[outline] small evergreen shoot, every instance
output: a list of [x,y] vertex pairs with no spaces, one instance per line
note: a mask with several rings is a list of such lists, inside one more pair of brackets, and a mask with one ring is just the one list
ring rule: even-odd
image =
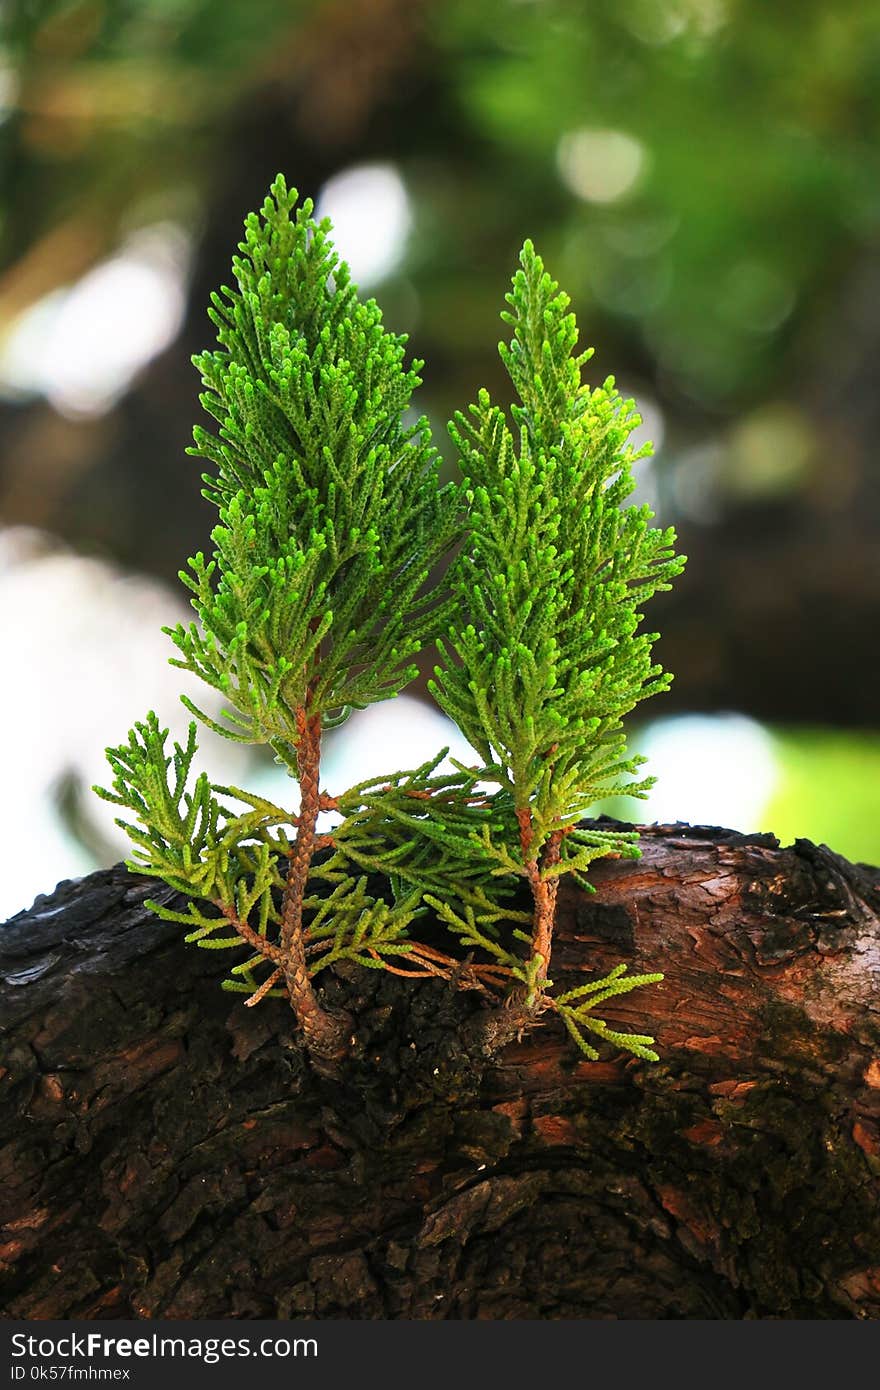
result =
[[[209,462],[204,494],[218,510],[211,557],[198,553],[182,574],[198,621],[168,630],[180,665],[220,693],[225,707],[217,719],[184,698],[195,719],[236,742],[267,745],[300,786],[296,809],[195,774],[196,722],[183,745],[172,744],[152,712],[109,754],[113,789],[95,789],[130,816],[119,820],[134,844],[130,868],[162,879],[186,899],[186,908],[150,905],[202,948],[242,951],[225,984],[253,1005],[270,995],[288,998],[312,1056],[332,1065],[349,1047],[352,1019],[329,1014],[315,989],[315,975],[341,960],[417,979],[442,977],[506,1007],[486,1010],[488,1038],[500,1043],[552,1006],[587,1056],[599,1055],[587,1035],[651,1059],[651,1037],[615,1031],[593,1012],[604,1001],[662,976],[627,976],[625,967],[567,992],[553,992],[549,972],[558,885],[564,873],[578,878],[603,854],[638,855],[634,834],[580,824],[598,798],[649,786],[630,780],[640,761],[627,755],[621,720],[637,704],[670,682],[650,656],[654,635],[640,632],[641,605],[680,571],[672,532],[652,529],[649,508],[625,506],[638,453],[627,442],[639,419],[609,381],[594,390],[582,383],[574,316],[528,242],[508,300],[512,340],[500,350],[518,398],[510,417],[485,394],[451,425],[464,481],[443,486],[426,420],[409,421],[421,363],[404,364],[404,339],[385,330],[375,301],[360,301],[322,223],[279,175],[259,215],[250,215],[233,267],[235,285],[211,299],[219,346],[197,358],[213,430],[196,429],[193,453]],[[357,709],[398,694],[416,673],[415,656],[432,639],[442,653],[432,690],[473,746],[481,763],[440,771],[446,749],[423,765],[331,794],[321,784],[321,735]],[[531,887],[531,912],[510,900],[520,880]],[[412,930],[430,908],[436,924],[429,942]],[[333,830],[319,834],[318,817],[336,812]]]
[[[680,571],[685,561],[673,553],[674,532],[653,528],[648,506],[623,506],[634,487],[631,466],[650,449],[633,450],[628,438],[641,422],[631,401],[621,400],[612,378],[592,390],[580,377],[591,352],[576,353],[578,330],[566,296],[548,274],[530,242],[526,242],[502,318],[512,329],[511,341],[498,348],[517,397],[510,417],[483,390],[467,415],[457,414],[450,429],[459,454],[467,504],[467,541],[455,567],[455,620],[430,689],[484,760],[481,778],[497,784],[510,800],[516,825],[501,843],[484,834],[481,850],[498,873],[527,879],[535,906],[526,958],[503,956],[522,984],[525,1009],[532,1014],[552,1003],[586,1054],[596,1055],[584,1033],[601,1036],[642,1056],[652,1056],[649,1037],[614,1034],[590,1012],[600,1001],[661,977],[627,977],[622,966],[600,981],[551,999],[547,995],[557,892],[563,874],[582,877],[596,857],[638,854],[633,834],[581,828],[579,822],[596,801],[615,794],[643,795],[650,783],[630,780],[643,759],[628,757],[622,721],[638,702],[666,689],[671,679],[651,658],[656,634],[640,632],[641,606]],[[433,905],[468,943],[476,940],[474,909],[463,917],[438,901]]]
[[[330,1021],[317,1002],[307,959],[304,915],[313,856],[329,842],[317,834],[318,813],[338,806],[320,787],[321,735],[353,710],[398,693],[418,672],[413,660],[449,606],[428,576],[456,536],[456,492],[438,483],[438,458],[425,419],[404,423],[422,363],[404,366],[404,338],[385,331],[376,301],[361,302],[329,240],[329,223],[315,223],[310,200],[300,204],[279,175],[259,215],[249,216],[233,269],[237,287],[214,294],[210,315],[217,329],[218,348],[195,359],[206,387],[201,400],[217,429],[196,429],[194,453],[211,462],[203,493],[219,510],[212,558],[197,553],[181,575],[200,622],[169,632],[180,653],[173,663],[198,675],[228,702],[221,721],[190,705],[200,721],[237,742],[268,744],[300,784],[297,814],[228,788],[251,808],[242,815],[220,803],[203,773],[190,792],[185,786],[196,749],[194,729],[186,747],[168,751],[154,715],[133,730],[128,745],[108,751],[115,787],[106,796],[135,813],[141,823],[130,827],[137,866],[214,907],[273,969],[261,990],[283,981],[307,1037],[319,1048],[336,1049],[344,1029]],[[349,875],[333,888],[334,956],[382,949],[377,922],[388,928],[385,903],[366,904],[363,882]],[[187,922],[200,944],[216,944],[217,917],[192,904]]]

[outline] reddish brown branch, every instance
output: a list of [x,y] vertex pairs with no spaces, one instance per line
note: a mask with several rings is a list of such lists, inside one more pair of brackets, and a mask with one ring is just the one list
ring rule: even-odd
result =
[[[408,949],[401,959],[417,961],[421,968],[417,970],[406,970],[392,964],[386,959],[382,964],[389,973],[406,978],[418,979],[441,978],[462,989],[476,989],[487,993],[510,981],[510,971],[506,967],[490,964],[480,964],[457,959],[421,942],[415,941],[408,943]],[[377,961],[381,959],[380,953],[370,947],[369,954]]]
[[351,1022],[331,1016],[319,1005],[306,960],[303,924],[303,905],[312,857],[322,838],[316,835],[316,826],[322,800],[319,786],[321,721],[319,715],[308,717],[304,709],[297,712],[298,743],[297,756],[301,798],[296,835],[289,852],[289,868],[282,903],[280,936],[283,970],[291,1003],[310,1052],[330,1060],[343,1056]]
[[[526,875],[532,892],[534,908],[531,949],[531,959],[539,961],[534,979],[539,987],[547,980],[552,950],[552,940],[559,881],[558,876],[547,874],[559,863],[563,831],[553,831],[540,855],[532,853],[533,833],[532,813],[527,807],[516,811],[520,832],[520,841]],[[529,1008],[538,1003],[539,994],[529,1002]]]
[[284,976],[283,969],[279,966],[267,977],[259,987],[245,1002],[247,1007],[252,1007],[259,1003]]
[[270,942],[253,929],[248,923],[240,920],[234,908],[216,900],[215,905],[232,925],[246,943],[268,960],[279,963],[283,960],[283,953],[280,947]]

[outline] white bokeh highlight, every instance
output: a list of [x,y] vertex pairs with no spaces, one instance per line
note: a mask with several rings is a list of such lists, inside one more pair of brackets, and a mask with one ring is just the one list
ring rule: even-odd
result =
[[[182,690],[215,713],[218,703],[200,682],[167,664],[174,648],[160,628],[192,617],[184,601],[160,583],[143,577],[127,577],[103,561],[79,556],[56,545],[48,536],[26,527],[0,531],[0,608],[7,665],[5,681],[0,682],[0,722],[5,732],[2,761],[6,793],[0,800],[0,841],[6,850],[0,882],[0,921],[29,904],[38,893],[51,891],[59,880],[89,872],[96,863],[65,826],[55,803],[59,779],[69,776],[80,791],[83,813],[121,860],[129,851],[129,840],[114,822],[117,809],[89,793],[92,783],[107,785],[112,775],[104,754],[105,746],[126,741],[129,727],[152,708],[180,742],[191,718],[178,699]],[[238,782],[245,776],[247,751],[202,729],[199,761],[218,782]]]
[[183,319],[190,254],[190,240],[177,224],[161,223],[135,232],[116,255],[94,267],[73,286],[55,291],[30,306],[13,324],[0,350],[0,390],[7,395],[43,395],[58,412],[76,418],[103,415],[124,393],[137,373],[176,337]]
[[581,200],[600,205],[613,204],[634,190],[647,168],[647,150],[638,139],[620,130],[584,127],[563,134],[557,148],[557,165],[562,182]]
[[632,743],[648,760],[641,773],[658,779],[647,800],[637,804],[639,822],[685,821],[692,824],[721,825],[747,833],[763,828],[763,816],[781,775],[772,737],[760,724],[741,714],[729,713],[714,715],[684,715],[660,720],[647,726]]
[[452,770],[451,757],[467,765],[478,763],[477,755],[458,730],[436,707],[405,694],[354,713],[338,732],[327,741],[322,781],[332,789],[351,786],[370,778],[416,768],[448,746],[449,754],[437,771],[444,772]]
[[410,200],[401,175],[392,164],[375,163],[355,166],[337,173],[325,183],[317,200],[316,213],[317,218],[329,217],[333,224],[333,241],[341,257],[348,263],[353,280],[361,289],[368,289],[387,278],[402,262],[412,221]]

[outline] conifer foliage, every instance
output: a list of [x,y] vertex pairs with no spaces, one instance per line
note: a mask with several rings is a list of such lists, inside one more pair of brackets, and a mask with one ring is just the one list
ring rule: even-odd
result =
[[[498,348],[518,399],[509,417],[483,390],[467,415],[458,412],[450,428],[459,453],[467,503],[468,539],[456,566],[455,617],[431,691],[484,759],[481,777],[497,783],[512,805],[517,834],[498,844],[485,834],[483,850],[499,872],[528,879],[535,909],[525,961],[510,960],[511,969],[522,978],[529,1012],[554,1003],[583,1050],[595,1056],[584,1029],[651,1057],[648,1037],[614,1034],[591,1013],[600,1000],[662,977],[628,977],[621,966],[609,977],[554,999],[546,997],[558,885],[563,874],[583,875],[593,860],[607,854],[637,855],[633,834],[578,827],[590,807],[605,796],[643,793],[650,784],[631,781],[642,759],[628,757],[622,721],[638,702],[667,688],[671,678],[651,659],[656,634],[640,632],[641,605],[678,573],[685,562],[673,553],[674,532],[652,528],[650,507],[623,505],[633,490],[632,465],[651,449],[635,450],[628,442],[640,419],[609,378],[594,390],[581,381],[581,370],[593,353],[576,353],[578,330],[566,296],[545,270],[531,243],[526,241],[502,318],[512,327],[511,342]],[[437,903],[450,926],[472,939],[475,924]]]
[[[177,665],[196,674],[224,698],[218,719],[185,700],[196,719],[232,740],[268,745],[300,785],[297,811],[195,773],[196,723],[183,745],[172,744],[152,712],[109,754],[113,789],[95,789],[134,818],[120,818],[134,845],[131,868],[159,877],[188,900],[185,909],[152,903],[202,947],[244,950],[225,984],[255,1003],[272,994],[288,997],[313,1057],[334,1063],[346,1052],[352,1023],[325,1010],[313,982],[319,971],[341,960],[417,978],[443,977],[507,1006],[485,1012],[519,1029],[552,1006],[588,1056],[598,1055],[587,1033],[650,1059],[652,1038],[612,1031],[593,1011],[603,1000],[662,977],[626,975],[625,966],[567,992],[554,992],[549,972],[557,889],[563,873],[580,876],[602,854],[638,854],[634,834],[579,824],[595,800],[623,789],[639,794],[621,723],[635,704],[669,684],[650,656],[654,635],[639,632],[642,604],[680,570],[671,532],[653,529],[648,507],[625,507],[637,453],[627,442],[639,419],[609,381],[595,390],[582,383],[575,322],[565,298],[528,242],[508,300],[512,340],[500,349],[518,398],[509,417],[485,394],[451,425],[463,481],[444,486],[425,419],[407,423],[421,363],[404,364],[404,339],[385,330],[375,301],[360,301],[322,223],[279,175],[259,215],[250,215],[233,267],[235,286],[212,296],[218,347],[197,358],[213,430],[196,429],[193,453],[209,461],[204,494],[219,510],[210,559],[199,552],[182,572],[198,621],[170,629]],[[446,750],[424,765],[330,795],[321,785],[321,734],[356,709],[397,694],[416,673],[414,659],[425,642],[437,639],[441,655],[433,693],[475,748],[479,764],[439,769]],[[449,945],[418,940],[412,928],[429,907],[448,930]],[[531,887],[531,913],[510,901],[522,879]],[[319,834],[318,815],[331,810],[338,822]],[[453,550],[452,564],[438,580],[438,563]]]
[[[205,496],[219,509],[212,559],[197,553],[182,576],[200,622],[172,630],[177,665],[196,673],[228,701],[221,721],[190,705],[200,721],[237,742],[269,744],[300,783],[298,815],[227,789],[252,809],[242,816],[222,808],[204,774],[190,793],[185,784],[195,752],[195,735],[170,755],[154,715],[134,729],[128,745],[108,752],[116,778],[110,798],[135,811],[142,825],[130,827],[139,867],[214,903],[240,934],[274,964],[273,983],[282,978],[308,1038],[332,1049],[341,1035],[318,1006],[305,953],[304,915],[312,856],[327,843],[315,831],[319,813],[336,805],[320,788],[320,735],[352,710],[397,693],[417,674],[413,659],[443,616],[443,595],[426,581],[455,535],[455,492],[439,485],[437,456],[425,420],[403,423],[422,363],[404,366],[404,339],[385,330],[375,301],[361,302],[329,240],[329,223],[315,223],[310,200],[300,204],[279,175],[259,215],[249,215],[233,269],[236,286],[214,295],[210,315],[217,329],[218,348],[195,359],[206,389],[200,400],[218,428],[196,430],[194,452],[214,465],[205,478]],[[333,911],[342,951],[353,921],[363,931],[365,910],[385,914],[385,904],[367,904],[353,879],[344,881]],[[217,945],[216,921],[191,906],[196,940]],[[276,915],[277,940],[270,950],[264,939]],[[278,855],[287,859],[286,875],[278,877]],[[273,903],[273,888],[282,892],[280,910]]]

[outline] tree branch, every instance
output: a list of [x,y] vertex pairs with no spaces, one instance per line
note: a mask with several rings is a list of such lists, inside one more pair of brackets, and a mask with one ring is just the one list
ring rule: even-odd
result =
[[66,885],[0,929],[0,1305],[10,1317],[703,1318],[880,1318],[880,874],[802,841],[782,850],[771,837],[676,826],[645,832],[640,860],[597,861],[590,874],[595,896],[561,882],[552,967],[554,990],[573,988],[623,961],[635,972],[663,969],[665,981],[602,1005],[613,1027],[654,1033],[662,1061],[649,1065],[607,1050],[597,1064],[582,1060],[552,1012],[493,1060],[467,1044],[468,1030],[488,1012],[479,992],[347,967],[326,970],[326,1005],[351,1013],[356,1044],[332,1082],[303,1064],[301,1037],[283,1000],[250,1011],[219,989],[216,954],[183,944],[179,928],[144,911],[144,897],[175,901],[169,890],[115,868]]

